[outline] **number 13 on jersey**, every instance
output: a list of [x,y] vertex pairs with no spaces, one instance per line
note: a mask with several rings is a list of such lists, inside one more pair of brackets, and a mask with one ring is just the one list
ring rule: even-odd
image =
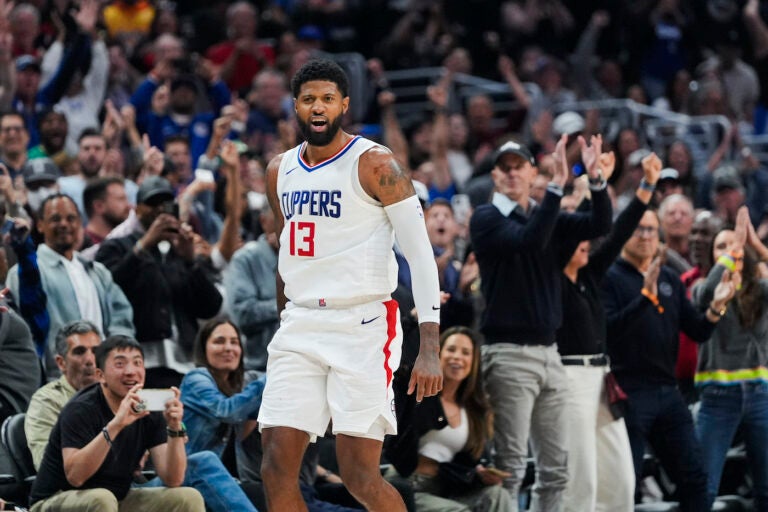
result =
[[289,255],[294,256],[313,257],[315,254],[315,223],[303,221],[300,222],[290,221],[290,238]]

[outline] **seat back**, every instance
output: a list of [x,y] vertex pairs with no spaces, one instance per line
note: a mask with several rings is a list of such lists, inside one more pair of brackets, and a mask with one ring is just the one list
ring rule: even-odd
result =
[[0,430],[0,436],[3,445],[10,456],[16,471],[16,477],[21,481],[28,480],[36,475],[31,453],[28,447],[24,429],[25,413],[19,413],[9,417],[4,421]]

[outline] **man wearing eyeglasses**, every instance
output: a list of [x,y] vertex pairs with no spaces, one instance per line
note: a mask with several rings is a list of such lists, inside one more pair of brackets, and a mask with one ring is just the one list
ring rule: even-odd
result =
[[611,225],[611,206],[598,165],[602,141],[599,136],[593,137],[590,146],[579,136],[583,160],[590,178],[593,206],[591,213],[564,213],[560,211],[560,202],[569,172],[566,156],[567,135],[562,135],[553,156],[556,162],[554,173],[540,205],[529,197],[532,183],[537,174],[536,162],[528,148],[514,142],[505,143],[497,152],[492,173],[495,189],[491,204],[478,207],[470,222],[472,242],[480,269],[482,291],[487,303],[481,328],[486,340],[482,355],[485,386],[494,407],[496,467],[513,475],[502,484],[511,493],[516,512],[518,492],[525,474],[529,435],[538,467],[531,511],[560,511],[568,476],[567,465],[565,410],[567,378],[555,343],[555,334],[562,320],[560,245],[594,238],[608,232]]
[[0,159],[8,169],[11,177],[13,179],[20,174],[23,167],[27,160],[27,146],[29,142],[29,134],[25,125],[24,118],[18,113],[13,112],[4,114],[0,118],[0,147],[2,151]]
[[631,447],[637,481],[641,480],[645,443],[649,443],[676,487],[681,512],[707,511],[707,478],[694,432],[692,418],[676,385],[675,371],[678,349],[678,335],[681,330],[694,341],[702,342],[708,339],[715,325],[725,313],[727,305],[735,291],[735,285],[727,271],[717,287],[706,312],[697,311],[686,297],[685,288],[675,272],[663,264],[663,259],[659,254],[659,218],[655,211],[646,211],[632,236],[625,244],[620,257],[610,268],[603,282],[601,296],[607,318],[607,345],[613,372],[629,399],[625,419]]

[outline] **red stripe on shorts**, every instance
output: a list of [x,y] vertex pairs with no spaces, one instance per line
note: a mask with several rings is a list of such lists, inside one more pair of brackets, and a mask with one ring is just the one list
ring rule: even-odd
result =
[[384,367],[387,379],[386,383],[388,389],[392,379],[393,371],[390,366],[389,360],[391,355],[390,346],[396,336],[397,328],[396,321],[397,323],[398,304],[396,300],[392,299],[383,303],[387,310],[387,340],[383,348],[384,357]]

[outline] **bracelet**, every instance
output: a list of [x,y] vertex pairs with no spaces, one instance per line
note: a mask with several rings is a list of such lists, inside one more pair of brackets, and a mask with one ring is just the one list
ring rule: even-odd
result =
[[646,179],[642,178],[639,185],[639,188],[646,191],[650,192],[654,192],[656,186],[657,185],[648,183]]
[[113,446],[113,442],[108,431],[107,427],[105,426],[102,430],[102,434],[110,448],[110,450]]
[[134,254],[139,255],[137,254],[145,251],[145,249],[140,239],[139,238],[134,245]]
[[654,306],[660,314],[664,313],[664,308],[660,303],[657,295],[652,293],[644,287],[641,290],[641,294],[649,300]]
[[722,308],[724,309],[717,311],[719,310],[714,309],[712,305],[710,304],[708,308],[708,311],[713,315],[719,318],[721,318],[726,314],[727,310],[727,305]]
[[182,438],[187,436],[187,431],[184,425],[185,424],[182,424],[181,429],[177,431],[178,430],[173,430],[168,427],[166,427],[167,436],[173,438]]

